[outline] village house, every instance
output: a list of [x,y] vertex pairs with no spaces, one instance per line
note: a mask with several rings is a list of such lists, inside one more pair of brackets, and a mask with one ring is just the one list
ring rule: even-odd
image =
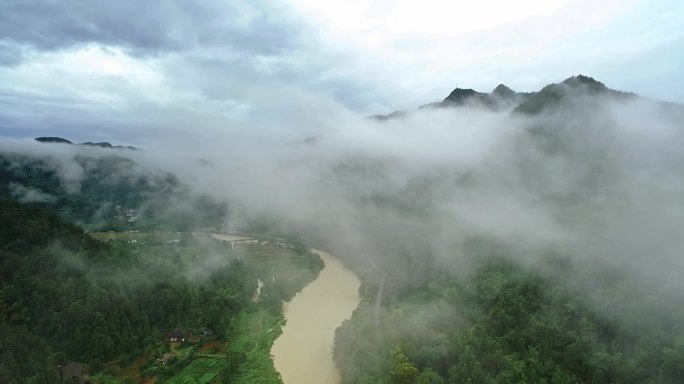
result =
[[70,384],[74,383],[79,384],[86,382],[87,378],[86,365],[76,362],[71,362],[69,363],[58,366],[60,370],[60,382]]
[[170,353],[164,353],[162,356],[157,359],[156,358],[156,363],[163,365],[166,365],[169,361],[173,359],[173,355]]
[[135,210],[124,207],[120,205],[116,205],[115,208],[115,214],[118,220],[121,221],[135,222],[138,218],[138,215],[137,215]]
[[165,337],[165,339],[169,342],[184,342],[188,338],[188,334],[184,332],[176,331],[172,331],[168,333],[167,333]]

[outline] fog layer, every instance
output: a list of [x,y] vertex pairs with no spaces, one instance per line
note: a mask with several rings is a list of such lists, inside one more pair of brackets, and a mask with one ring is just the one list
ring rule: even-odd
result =
[[[440,268],[456,273],[468,273],[474,255],[468,249],[475,239],[499,245],[496,252],[534,267],[551,255],[562,255],[578,265],[590,260],[625,271],[652,290],[675,297],[682,288],[678,278],[684,270],[684,240],[679,232],[684,219],[684,181],[680,171],[684,165],[684,115],[682,108],[638,98],[612,98],[600,95],[572,94],[563,104],[533,116],[505,111],[493,112],[476,105],[455,108],[421,109],[402,118],[379,122],[341,112],[331,114],[324,124],[282,129],[292,137],[290,142],[251,140],[213,132],[215,137],[200,146],[190,135],[161,137],[156,148],[115,153],[135,160],[141,170],[168,169],[200,191],[230,202],[227,229],[301,235],[308,243],[326,247],[340,256],[360,262],[368,275],[388,276],[388,285],[410,285],[424,276],[421,268]],[[112,154],[111,150],[4,140],[2,151],[49,153],[65,190],[76,194],[84,167],[73,162],[73,158],[84,151],[93,156]],[[12,192],[25,199],[46,198],[39,193],[13,184]],[[313,140],[303,140],[302,132],[320,132]]]

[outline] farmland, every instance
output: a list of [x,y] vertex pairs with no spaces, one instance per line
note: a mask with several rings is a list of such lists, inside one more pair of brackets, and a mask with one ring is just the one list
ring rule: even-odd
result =
[[214,379],[218,378],[222,371],[227,367],[227,363],[226,359],[216,358],[199,358],[194,360],[177,375],[165,382],[168,384],[206,384],[211,383]]
[[[252,244],[242,244],[234,247],[206,236],[171,232],[161,233],[117,233],[106,232],[93,234],[98,238],[130,249],[138,259],[151,261],[153,266],[171,259],[175,265],[181,265],[191,279],[202,280],[202,268],[196,268],[209,260],[225,259],[239,261],[248,275],[263,282],[259,297],[254,302],[250,300],[231,321],[222,322],[228,329],[217,328],[213,334],[205,335],[198,329],[184,341],[170,342],[157,335],[157,342],[149,346],[143,355],[132,357],[127,365],[112,362],[117,368],[107,369],[105,375],[99,374],[91,378],[94,383],[120,384],[137,383],[173,384],[188,383],[253,383],[281,383],[280,376],[274,369],[270,354],[270,350],[274,340],[280,335],[283,323],[282,302],[290,299],[305,286],[316,278],[323,265],[319,256],[304,250],[282,245]],[[164,356],[168,356],[168,362],[159,362]]]

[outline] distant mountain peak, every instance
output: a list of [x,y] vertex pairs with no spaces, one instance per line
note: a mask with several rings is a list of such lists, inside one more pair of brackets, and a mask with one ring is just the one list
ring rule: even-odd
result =
[[442,101],[445,103],[461,103],[465,101],[465,99],[475,96],[479,93],[472,89],[456,88]]
[[66,139],[59,137],[36,137],[35,140],[42,143],[57,143],[70,144],[81,145],[85,146],[98,147],[112,149],[121,149],[138,150],[138,148],[131,146],[125,146],[117,145],[115,146],[108,142],[85,142],[80,144],[76,144]]
[[572,88],[578,88],[582,87],[588,90],[593,91],[606,91],[610,89],[605,86],[605,84],[591,77],[580,74],[566,79],[561,83]]
[[85,142],[81,145],[92,146],[107,148],[114,148],[114,147],[111,143],[107,142]]
[[492,92],[492,94],[503,97],[514,97],[517,93],[510,88],[503,84],[499,84]]
[[59,137],[38,137],[34,139],[39,142],[48,143],[56,143],[73,144],[72,142],[66,139]]
[[551,110],[561,107],[576,100],[576,96],[608,97],[625,99],[638,96],[632,93],[624,92],[611,89],[601,82],[591,77],[582,74],[570,77],[560,83],[547,85],[538,92],[534,93],[514,110],[515,112],[532,115]]
[[[609,88],[603,83],[589,76],[581,74],[567,78],[559,83],[548,84],[537,92],[516,92],[503,84],[499,84],[489,93],[478,92],[468,88],[455,88],[443,101],[426,104],[419,107],[421,109],[451,108],[465,106],[469,106],[498,111],[512,110],[513,113],[520,113],[530,115],[534,115],[544,112],[566,107],[589,97],[595,97],[625,100],[639,97],[638,95]],[[374,120],[383,121],[403,117],[410,114],[410,111],[397,111],[388,115],[379,115],[371,116]]]

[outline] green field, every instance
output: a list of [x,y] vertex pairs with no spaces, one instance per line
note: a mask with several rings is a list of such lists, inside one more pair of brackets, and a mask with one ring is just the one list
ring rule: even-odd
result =
[[230,344],[229,354],[244,354],[240,365],[230,380],[231,383],[249,384],[253,383],[268,384],[281,384],[282,380],[273,365],[270,353],[271,346],[277,337],[282,333],[281,328],[283,324],[282,308],[279,300],[275,301],[265,295],[275,296],[281,299],[288,300],[317,277],[324,264],[318,255],[282,247],[249,246],[246,253],[247,262],[253,263],[258,275],[265,282],[260,301],[251,308],[242,312],[238,318],[237,331]]
[[245,311],[239,316],[237,333],[230,347],[230,353],[245,353],[244,358],[235,374],[231,378],[231,383],[255,383],[270,384],[282,383],[280,376],[275,369],[270,354],[271,347],[275,339],[280,335],[283,318],[281,314],[275,315],[268,311],[258,309],[253,312]]
[[304,287],[318,276],[318,272],[323,268],[323,263],[319,256],[308,252],[282,247],[249,246],[247,249],[247,262],[253,264],[256,270],[258,275],[267,286],[273,285],[280,295],[282,299],[286,301],[290,299]]
[[204,358],[194,360],[177,375],[165,382],[168,384],[208,384],[220,374],[227,366],[227,361],[224,359]]

